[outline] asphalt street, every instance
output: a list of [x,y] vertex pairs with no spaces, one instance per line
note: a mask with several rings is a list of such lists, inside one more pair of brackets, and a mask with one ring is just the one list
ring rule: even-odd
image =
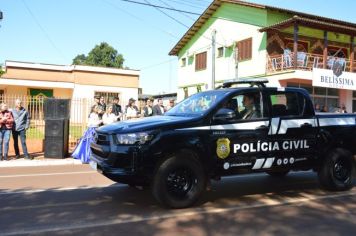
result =
[[224,178],[218,182],[213,182],[211,190],[206,192],[198,204],[188,209],[176,210],[165,209],[156,204],[149,190],[141,190],[112,182],[94,171],[87,165],[67,165],[57,166],[0,168],[0,235],[159,235],[271,235],[356,235],[356,188],[346,192],[327,192],[320,190],[315,172],[294,172],[282,179],[276,179],[264,174],[257,174]]

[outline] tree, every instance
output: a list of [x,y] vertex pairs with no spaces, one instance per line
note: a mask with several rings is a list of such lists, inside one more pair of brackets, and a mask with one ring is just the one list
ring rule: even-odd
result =
[[5,70],[4,72],[3,67],[0,63],[0,78],[5,72]]
[[77,55],[73,60],[73,64],[76,65],[85,65],[85,64],[87,57],[83,54],[79,54],[81,55]]
[[122,54],[118,54],[117,50],[115,49],[107,43],[103,42],[98,45],[97,45],[89,52],[87,56],[83,54],[77,55],[73,60],[73,64],[76,65],[102,66],[105,67],[123,68],[124,59]]

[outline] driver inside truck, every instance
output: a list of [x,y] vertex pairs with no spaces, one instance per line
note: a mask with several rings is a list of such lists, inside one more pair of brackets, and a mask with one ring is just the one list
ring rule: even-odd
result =
[[256,100],[257,100],[254,95],[255,94],[245,94],[242,101],[244,108],[244,110],[240,112],[241,118],[242,119],[250,119],[259,118],[261,117],[261,113],[257,108]]

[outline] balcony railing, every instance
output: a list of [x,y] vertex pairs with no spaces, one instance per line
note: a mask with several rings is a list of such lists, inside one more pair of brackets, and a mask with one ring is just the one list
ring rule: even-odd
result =
[[[287,54],[275,55],[273,56],[267,55],[267,74],[278,72],[297,69],[300,70],[305,70],[310,71],[314,68],[324,68],[324,64],[323,55],[300,52],[299,51],[297,55],[296,68],[295,66],[294,53]],[[350,68],[351,64],[349,59],[330,56],[328,56],[326,63],[326,69],[332,69],[335,63],[338,62],[342,67],[343,71],[352,72],[356,72],[356,61],[353,61],[352,65],[352,69]]]

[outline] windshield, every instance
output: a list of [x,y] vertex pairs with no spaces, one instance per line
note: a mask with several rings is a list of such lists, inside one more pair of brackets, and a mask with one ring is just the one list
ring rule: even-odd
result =
[[178,104],[166,113],[165,114],[165,115],[174,116],[198,116],[203,115],[220,101],[224,96],[227,92],[228,91],[219,90],[215,90],[213,91],[204,92],[196,94],[195,94],[184,100]]

